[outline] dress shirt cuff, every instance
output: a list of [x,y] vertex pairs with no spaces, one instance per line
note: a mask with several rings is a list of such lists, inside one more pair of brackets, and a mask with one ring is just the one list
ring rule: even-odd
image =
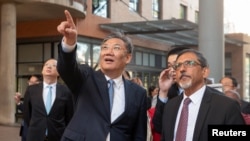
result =
[[168,99],[168,97],[164,98],[163,98],[159,96],[159,100],[164,103],[167,103]]
[[62,44],[62,50],[67,53],[71,52],[75,49],[76,43],[73,45],[69,45],[67,44],[62,40],[61,46]]

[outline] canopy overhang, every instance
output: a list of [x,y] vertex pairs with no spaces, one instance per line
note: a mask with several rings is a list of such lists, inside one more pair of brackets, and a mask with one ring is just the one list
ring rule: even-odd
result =
[[[198,46],[198,25],[189,21],[182,19],[172,19],[168,20],[146,21],[132,22],[114,23],[104,24],[100,24],[100,27],[105,30],[112,32],[118,31],[123,32],[126,34],[133,35],[146,39],[148,39],[158,41],[169,44],[171,46]],[[230,38],[225,36],[225,43],[235,44],[233,45],[241,46],[246,43],[242,41]]]

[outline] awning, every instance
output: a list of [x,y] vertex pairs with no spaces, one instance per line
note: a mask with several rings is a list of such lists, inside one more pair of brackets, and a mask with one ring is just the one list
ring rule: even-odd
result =
[[[124,32],[125,34],[134,35],[139,37],[162,42],[166,43],[172,46],[198,46],[198,25],[189,21],[182,19],[171,19],[169,20],[145,21],[135,22],[133,22],[113,23],[105,24],[100,24],[100,27],[103,29],[111,32],[118,31]],[[242,41],[230,38],[225,36],[225,42],[228,43],[238,45],[238,46],[247,43]]]

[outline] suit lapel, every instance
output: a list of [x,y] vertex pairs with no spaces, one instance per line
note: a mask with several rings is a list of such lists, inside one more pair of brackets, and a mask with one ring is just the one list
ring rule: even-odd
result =
[[60,85],[56,84],[56,90],[55,99],[53,103],[52,102],[52,106],[51,109],[49,113],[50,114],[52,110],[53,112],[53,110],[55,106],[55,104],[56,106],[58,102],[58,98],[61,97],[62,92],[61,94],[61,92]]
[[204,122],[207,116],[207,114],[209,110],[210,105],[212,96],[211,93],[211,91],[210,93],[208,88],[207,90],[207,86],[203,97],[201,103],[197,119],[200,119],[198,120],[197,121],[195,127],[193,136],[193,140],[196,141],[200,138],[199,137],[201,130],[204,126]]
[[40,102],[39,106],[40,104],[43,108],[43,112],[46,114],[47,114],[46,109],[45,103],[43,97],[43,87],[44,87],[43,83],[40,83],[38,86],[38,90],[37,90],[39,98],[38,99],[39,104]]
[[[103,73],[100,70],[96,72],[93,72],[97,74],[95,75],[94,76],[95,82],[97,87],[99,91],[99,93],[98,93],[100,96],[104,104],[105,109],[106,111],[105,113],[111,113],[110,110],[109,101],[109,97],[108,90],[107,81]],[[110,114],[109,115],[110,118]]]

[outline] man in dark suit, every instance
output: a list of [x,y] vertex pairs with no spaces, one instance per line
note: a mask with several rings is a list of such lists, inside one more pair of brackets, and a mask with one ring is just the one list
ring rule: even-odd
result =
[[[192,49],[187,49],[179,53],[176,60],[174,67],[176,74],[176,80],[181,88],[185,89],[184,90],[183,94],[174,98],[167,102],[164,108],[163,116],[162,131],[162,141],[174,140],[178,137],[185,137],[184,141],[185,140],[194,141],[208,141],[208,125],[214,124],[217,125],[244,125],[245,122],[241,114],[239,104],[235,101],[229,98],[222,95],[219,91],[207,86],[206,85],[205,80],[209,75],[209,71],[208,64],[206,60],[202,54],[196,50]],[[188,111],[188,117],[186,117],[187,121],[187,128],[184,136],[177,135],[179,129],[178,124],[182,116],[181,114],[181,110],[183,107],[183,101],[187,98],[191,100],[191,101],[187,108],[193,109]],[[180,127],[183,129],[185,126]]]
[[[237,92],[238,87],[238,83],[236,79],[234,77],[230,76],[226,76],[222,78],[221,78],[220,82],[222,85],[223,92],[230,90],[236,91]],[[241,105],[241,109],[242,113],[246,114],[250,114],[250,102],[248,102],[244,100],[241,98],[240,97]]]
[[[162,71],[159,78],[159,92],[156,105],[155,110],[153,117],[152,122],[154,128],[153,131],[159,134],[161,134],[162,128],[162,119],[163,111],[164,107],[168,100],[169,100],[181,94],[183,90],[179,86],[176,82],[174,68],[173,70],[173,66],[176,60],[176,58],[179,52],[183,51],[181,50],[190,49],[187,47],[174,47],[170,49],[167,54],[167,69]],[[169,73],[166,75],[171,75],[171,79],[168,80],[170,81],[165,81],[164,75],[162,75],[166,73]]]
[[44,65],[42,70],[43,82],[35,85],[29,86],[28,87],[25,93],[24,100],[24,120],[28,127],[27,141],[60,141],[62,135],[73,114],[73,102],[72,95],[69,89],[64,85],[56,83],[59,75],[57,71],[57,61],[54,59],[49,59]]
[[[17,107],[17,109],[21,111],[23,114],[23,109],[24,109],[23,105],[23,101],[21,99],[22,96],[20,92],[16,92],[15,96],[14,97]],[[20,129],[20,135],[22,139],[22,141],[26,141],[26,137],[28,129],[26,123],[23,121],[22,121]],[[35,75],[30,75],[32,76],[29,76],[28,80],[27,84],[28,82],[28,86],[38,84],[40,81],[39,76]]]
[[[61,141],[136,141],[145,141],[146,139],[147,122],[146,103],[146,90],[140,86],[122,77],[122,74],[126,66],[130,61],[132,57],[133,46],[129,38],[120,33],[121,34],[112,34],[106,38],[104,40],[101,45],[100,58],[99,60],[100,70],[96,71],[84,63],[80,65],[76,62],[77,34],[77,29],[69,12],[65,10],[67,21],[63,21],[57,28],[58,32],[64,36],[62,43],[59,44],[58,72],[64,81],[71,90],[77,100],[77,103],[74,115],[70,123],[67,127],[62,137]],[[112,87],[113,93],[109,92]],[[115,83],[112,86],[111,80]],[[114,94],[110,96],[109,94]]]

